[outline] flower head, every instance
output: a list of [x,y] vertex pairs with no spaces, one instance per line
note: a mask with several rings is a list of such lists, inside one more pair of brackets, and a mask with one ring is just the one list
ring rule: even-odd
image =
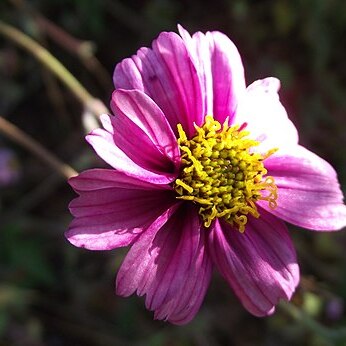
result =
[[229,284],[246,309],[256,316],[272,314],[279,299],[290,299],[299,281],[299,271],[294,248],[284,221],[303,227],[316,230],[338,230],[346,225],[346,209],[334,169],[325,161],[298,144],[298,135],[278,97],[279,81],[274,78],[258,80],[246,88],[242,62],[236,47],[226,36],[219,32],[195,33],[192,37],[180,26],[180,36],[172,32],[161,33],[150,48],[142,48],[133,56],[124,60],[116,66],[114,74],[115,89],[111,104],[114,116],[102,115],[103,129],[95,129],[86,139],[100,155],[113,169],[91,169],[70,180],[71,185],[80,196],[70,203],[70,209],[75,218],[66,234],[69,241],[76,246],[99,250],[107,250],[130,245],[130,249],[117,275],[116,292],[124,297],[132,294],[145,295],[146,308],[155,311],[155,318],[168,320],[176,324],[185,324],[195,316],[205,296],[213,268],[217,269]]

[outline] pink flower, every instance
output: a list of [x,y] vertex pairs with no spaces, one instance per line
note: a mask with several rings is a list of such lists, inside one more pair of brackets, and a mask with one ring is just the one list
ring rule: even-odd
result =
[[191,37],[183,28],[179,27],[180,36],[172,32],[162,32],[150,48],[142,48],[133,56],[124,60],[116,66],[114,76],[115,88],[111,104],[114,116],[102,115],[103,128],[94,131],[86,138],[99,156],[110,165],[113,169],[91,169],[70,180],[71,185],[79,195],[69,206],[74,218],[66,235],[69,241],[76,246],[94,250],[107,250],[130,245],[130,249],[118,273],[116,284],[117,295],[128,296],[136,292],[140,296],[145,295],[146,307],[155,312],[155,318],[181,324],[189,322],[199,310],[209,284],[213,268],[219,271],[231,287],[246,309],[256,316],[271,315],[280,299],[290,299],[299,281],[299,271],[294,248],[284,221],[303,227],[316,230],[338,230],[346,225],[346,209],[334,169],[325,161],[298,144],[298,134],[278,98],[279,81],[274,78],[258,80],[246,88],[243,67],[238,51],[232,42],[220,32],[196,33]]

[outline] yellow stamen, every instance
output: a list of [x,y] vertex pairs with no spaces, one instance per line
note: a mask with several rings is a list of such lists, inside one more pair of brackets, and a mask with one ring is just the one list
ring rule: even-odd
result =
[[209,227],[215,218],[222,218],[227,222],[236,227],[240,232],[244,232],[248,219],[247,215],[249,214],[257,218],[260,216],[255,201],[264,200],[268,202],[270,208],[274,209],[277,205],[277,187],[273,177],[266,176],[267,172],[262,162],[278,150],[272,149],[263,154],[253,152],[252,147],[259,145],[259,142],[248,138],[249,132],[242,129],[237,125],[229,127],[227,118],[223,126],[210,115],[205,118],[205,124],[201,127],[195,125],[196,135],[189,140],[180,123],[178,129],[179,136],[178,142],[181,152],[182,169],[179,178],[175,180],[173,185],[179,199],[190,201],[199,206],[199,213],[203,220],[205,227]]

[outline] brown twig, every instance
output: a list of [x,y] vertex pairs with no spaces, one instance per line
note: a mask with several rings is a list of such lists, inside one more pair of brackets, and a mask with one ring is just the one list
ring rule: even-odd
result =
[[4,118],[0,116],[0,132],[10,139],[14,141],[18,144],[22,146],[26,149],[30,151],[50,166],[56,171],[60,173],[63,177],[67,178],[67,179],[78,174],[74,169],[57,158],[54,154],[50,152],[35,140],[21,130],[13,124]]
[[0,34],[1,34],[28,51],[36,58],[69,88],[73,93],[82,103],[88,109],[97,117],[102,113],[107,112],[107,108],[102,103],[102,107],[100,107],[100,101],[98,102],[65,67],[51,54],[44,48],[35,41],[25,34],[12,26],[0,21]]
[[46,35],[63,48],[80,59],[84,65],[89,71],[98,81],[101,86],[107,91],[112,89],[112,83],[108,72],[107,71],[96,57],[95,52],[96,48],[94,42],[79,39],[73,36],[55,23],[45,17],[34,8],[27,1],[21,0],[9,0],[10,3],[19,10],[23,10],[26,14],[33,18],[36,25],[39,28],[40,32]]
[[108,73],[97,58],[94,56],[95,50],[95,46],[93,42],[81,40],[77,39],[57,25],[41,15],[37,13],[35,16],[36,22],[42,32],[46,34],[54,41],[72,54],[76,56],[81,60],[84,65],[95,77],[99,82],[102,87],[106,90],[110,90],[112,88],[112,84]]

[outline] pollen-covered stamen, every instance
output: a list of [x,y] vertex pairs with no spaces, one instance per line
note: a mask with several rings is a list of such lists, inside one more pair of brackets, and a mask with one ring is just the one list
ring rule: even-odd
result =
[[178,195],[177,198],[194,202],[199,205],[199,212],[204,222],[204,226],[209,227],[214,218],[222,218],[232,225],[236,226],[240,232],[244,232],[248,213],[257,218],[260,216],[255,202],[259,200],[266,200],[272,209],[276,208],[277,190],[273,177],[266,176],[267,172],[263,164],[264,160],[277,150],[273,149],[264,154],[253,152],[251,148],[258,145],[258,141],[248,139],[249,132],[244,130],[244,126],[228,126],[228,120],[222,125],[211,116],[206,116],[205,124],[201,127],[195,126],[196,136],[189,140],[180,124],[178,124],[179,137],[178,142],[181,151],[182,169],[178,179],[174,181],[174,188]]

